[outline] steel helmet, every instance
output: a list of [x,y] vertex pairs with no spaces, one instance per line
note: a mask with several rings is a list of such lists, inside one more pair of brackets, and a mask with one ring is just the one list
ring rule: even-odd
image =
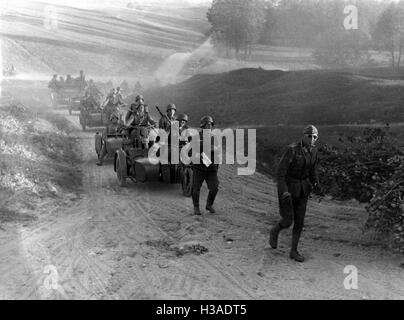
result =
[[175,104],[171,103],[168,105],[167,105],[166,109],[167,111],[172,110],[170,109],[176,110],[176,108]]
[[144,97],[141,95],[137,95],[135,99],[136,102],[140,100],[144,100]]
[[206,124],[211,123],[213,126],[214,124],[214,122],[212,117],[210,116],[205,116],[201,118],[200,125],[201,128],[205,126]]
[[313,134],[318,135],[318,131],[316,127],[313,125],[309,125],[307,126],[306,126],[303,132],[303,134]]
[[178,115],[177,118],[178,121],[184,120],[184,121],[188,122],[188,116],[189,115],[185,114],[182,113]]

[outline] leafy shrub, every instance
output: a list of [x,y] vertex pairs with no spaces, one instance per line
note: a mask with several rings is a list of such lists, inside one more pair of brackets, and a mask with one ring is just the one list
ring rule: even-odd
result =
[[378,232],[381,237],[387,236],[391,247],[403,253],[404,253],[404,155],[396,155],[388,160],[389,165],[394,168],[394,174],[387,180],[379,184],[379,188],[375,192],[366,210],[369,212],[369,218],[367,222],[367,227],[374,227]]
[[368,203],[367,208],[369,217],[365,227],[374,228],[377,234],[388,239],[391,247],[404,252],[404,156],[396,139],[388,127],[382,128],[366,128],[361,136],[341,136],[340,141],[346,147],[338,148],[325,144],[320,150],[322,154],[322,165],[319,169],[320,177],[325,190],[336,198],[345,199],[355,198],[359,201]]

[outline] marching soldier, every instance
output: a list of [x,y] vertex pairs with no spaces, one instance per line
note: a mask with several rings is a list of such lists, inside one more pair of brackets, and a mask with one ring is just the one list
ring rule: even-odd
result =
[[318,138],[318,129],[312,125],[309,125],[304,129],[301,141],[288,146],[280,161],[277,172],[277,183],[278,197],[281,219],[270,231],[269,243],[273,249],[277,248],[278,236],[281,230],[290,227],[293,222],[292,242],[290,254],[290,258],[302,263],[305,259],[297,250],[298,244],[303,227],[308,197],[312,190],[317,191],[322,195],[317,172],[318,158],[315,143]]
[[[104,139],[110,134],[119,134],[124,127],[123,126],[119,121],[119,114],[115,113],[112,113],[110,117],[110,123],[106,128],[106,129],[103,134],[103,139]],[[105,143],[103,143],[101,148],[98,162],[96,163],[98,166],[102,166],[104,157],[105,157],[107,153],[106,151],[106,147]]]
[[180,139],[179,143],[181,147],[182,146],[185,145],[188,140],[183,140],[183,137],[182,139],[181,135],[183,131],[188,129],[190,127],[187,125],[188,121],[188,115],[183,113],[182,113],[178,115],[177,120],[179,123],[179,135]]
[[[193,182],[192,197],[195,215],[201,215],[199,204],[200,193],[200,189],[204,181],[206,181],[209,192],[206,204],[206,209],[211,213],[215,213],[213,206],[214,201],[218,192],[219,182],[217,172],[218,174],[218,164],[214,160],[214,150],[218,147],[217,140],[212,137],[213,143],[211,143],[211,151],[206,153],[203,149],[203,129],[212,129],[214,125],[213,117],[208,116],[204,116],[201,120],[200,124],[201,130],[199,134],[200,140],[200,151],[201,155],[199,164],[192,164],[193,170]],[[204,152],[209,159],[208,161],[202,154]]]
[[160,118],[159,123],[159,128],[165,129],[164,130],[168,133],[170,133],[172,121],[174,121],[176,120],[175,111],[176,113],[176,108],[175,104],[171,103],[166,107],[166,114],[162,117]]
[[183,113],[182,113],[178,115],[177,120],[179,123],[179,136],[185,130],[189,128],[188,124],[187,126],[188,120],[188,115]]

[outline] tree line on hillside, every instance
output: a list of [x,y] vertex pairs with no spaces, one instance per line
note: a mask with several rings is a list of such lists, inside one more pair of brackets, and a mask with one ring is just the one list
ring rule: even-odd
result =
[[404,0],[396,1],[359,0],[351,1],[357,11],[357,28],[346,29],[345,20],[356,13],[345,9],[351,2],[342,0],[214,0],[207,13],[208,20],[211,24],[211,34],[214,44],[219,48],[224,48],[228,57],[233,49],[237,58],[247,59],[251,56],[253,44],[314,48],[313,56],[320,65],[334,67],[362,65],[369,61],[369,49],[381,50],[390,52],[393,69],[399,69],[404,48]]

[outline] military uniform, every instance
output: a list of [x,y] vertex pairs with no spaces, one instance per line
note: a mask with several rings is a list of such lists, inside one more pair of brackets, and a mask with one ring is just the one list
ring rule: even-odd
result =
[[[189,126],[187,125],[188,119],[188,115],[182,113],[177,116],[177,119],[179,128],[179,146],[181,147],[185,145],[188,141],[189,138],[182,138],[181,135],[185,130],[189,129]],[[182,122],[182,126],[181,124]]]
[[[214,213],[213,204],[217,195],[219,186],[218,171],[219,166],[214,160],[214,151],[218,145],[218,141],[215,137],[211,136],[211,148],[210,152],[203,151],[203,130],[201,130],[199,134],[200,142],[200,153],[205,152],[206,156],[211,160],[211,165],[206,166],[201,155],[199,164],[192,164],[193,172],[192,201],[193,199],[194,212],[196,215],[200,215],[199,203],[200,195],[200,190],[204,181],[206,181],[207,185],[209,191],[206,204],[206,209],[212,213]],[[201,119],[203,123],[205,117]],[[204,127],[201,125],[202,129]],[[212,123],[213,125],[213,118]]]
[[297,252],[297,248],[301,233],[303,228],[307,202],[310,194],[314,188],[319,189],[319,181],[317,172],[318,158],[317,149],[314,147],[309,148],[305,147],[302,141],[289,145],[286,151],[281,158],[277,172],[277,188],[280,214],[282,218],[271,230],[270,243],[273,248],[277,248],[277,240],[279,232],[283,229],[288,228],[293,224],[291,254],[291,258],[301,262],[305,259]]
[[159,123],[159,128],[163,129],[164,130],[168,133],[171,131],[171,122],[176,121],[176,117],[174,116],[169,118],[167,117],[169,116],[160,118]]
[[163,129],[164,130],[168,133],[170,133],[171,129],[171,126],[172,122],[177,120],[177,118],[175,115],[171,116],[168,115],[169,110],[173,110],[176,111],[176,106],[173,104],[169,104],[166,109],[166,113],[165,116],[161,117],[159,121],[159,128]]
[[179,136],[181,141],[181,136],[182,132],[190,128],[189,127],[187,124],[182,125],[184,126],[179,127]]
[[106,99],[102,105],[103,111],[103,112],[108,120],[113,113],[117,113],[119,109],[117,105],[115,104],[116,94],[114,90],[107,95]]
[[142,147],[147,148],[147,143],[148,145],[149,139],[150,127],[155,127],[157,123],[156,122],[149,114],[150,113],[145,112],[141,113],[137,112],[134,115],[134,119],[130,125],[135,128],[131,129],[130,135],[131,139],[136,143],[141,142]]

